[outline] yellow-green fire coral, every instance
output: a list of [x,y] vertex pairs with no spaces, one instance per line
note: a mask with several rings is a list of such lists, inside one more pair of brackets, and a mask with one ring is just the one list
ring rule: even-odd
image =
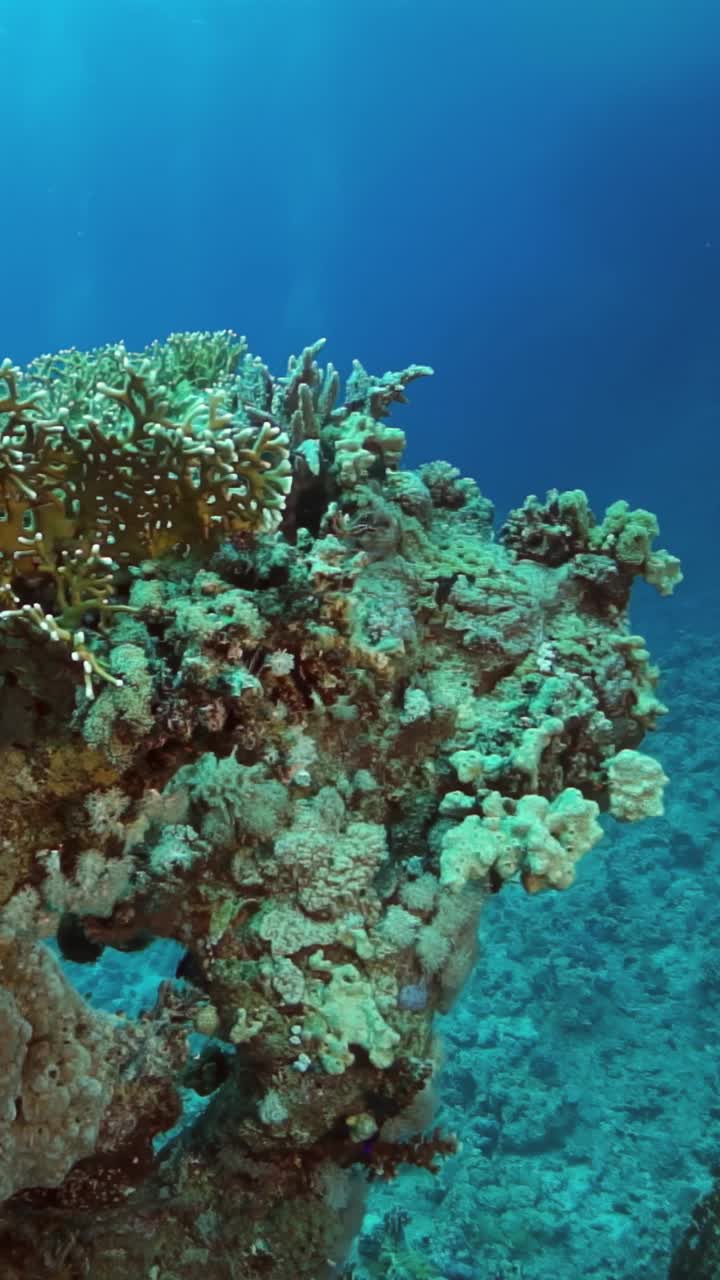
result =
[[287,436],[275,422],[251,420],[244,410],[245,386],[237,371],[246,350],[231,334],[177,336],[134,357],[120,345],[84,354],[73,351],[37,361],[23,372],[6,359],[0,366],[0,577],[0,619],[18,618],[75,647],[87,668],[105,672],[84,644],[83,617],[96,612],[103,626],[113,610],[114,571],[147,557],[156,558],[174,548],[187,550],[238,532],[275,529],[280,521],[291,481]]

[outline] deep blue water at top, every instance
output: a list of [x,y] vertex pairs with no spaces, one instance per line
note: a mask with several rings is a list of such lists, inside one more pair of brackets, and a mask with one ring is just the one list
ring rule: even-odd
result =
[[413,462],[442,453],[477,476],[502,509],[547,486],[584,486],[599,505],[620,495],[659,511],[665,539],[688,561],[689,591],[708,584],[718,520],[720,286],[720,87],[716,73],[720,9],[710,0],[281,0],[0,0],[2,164],[0,348],[21,362],[41,350],[124,338],[133,347],[181,328],[232,327],[248,334],[252,348],[276,365],[303,344],[325,333],[334,362],[345,368],[353,355],[377,371],[415,360],[434,364],[437,379],[415,390],[407,421]]

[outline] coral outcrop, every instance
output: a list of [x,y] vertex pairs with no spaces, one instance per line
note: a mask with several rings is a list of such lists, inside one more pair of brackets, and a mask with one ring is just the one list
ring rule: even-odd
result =
[[[599,840],[602,808],[627,821],[660,810],[664,773],[636,748],[663,710],[645,642],[629,630],[626,607],[633,578],[641,574],[666,594],[680,577],[675,558],[653,549],[654,518],[617,503],[598,525],[580,492],[527,501],[494,541],[491,506],[473,482],[442,461],[402,471],[403,432],[386,421],[424,366],[373,378],[356,362],[344,391],[315,343],[276,377],[231,333],[178,335],[135,356],[120,346],[0,367],[0,454],[0,970],[2,1195],[0,1247],[8,1276],[235,1280],[340,1277],[369,1176],[391,1176],[403,1162],[432,1167],[453,1141],[432,1129],[432,1082],[439,1058],[432,1015],[449,1007],[473,964],[479,912],[488,895],[517,880],[531,893],[568,888],[578,859]],[[160,937],[183,946],[182,978],[162,984],[155,1007],[140,1021],[98,1012],[81,999],[47,945],[92,965],[106,948],[137,949]]]
[[671,1261],[668,1280],[716,1280],[720,1273],[720,1192],[716,1181],[715,1187],[694,1207],[690,1224]]

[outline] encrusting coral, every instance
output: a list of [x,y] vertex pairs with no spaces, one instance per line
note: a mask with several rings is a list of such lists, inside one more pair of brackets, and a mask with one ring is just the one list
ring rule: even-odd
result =
[[[626,608],[634,577],[644,576],[665,595],[680,577],[677,560],[653,549],[654,518],[616,503],[598,524],[580,491],[527,500],[494,540],[492,507],[473,482],[442,461],[402,471],[403,432],[386,420],[424,366],[373,378],[356,362],[344,392],[316,342],[275,378],[233,333],[176,335],[136,356],[121,346],[42,357],[24,370],[0,365],[0,1013],[2,1025],[0,1250],[9,1276],[89,1275],[95,1280],[273,1277],[282,1280],[339,1276],[361,1213],[366,1176],[388,1176],[403,1162],[428,1166],[453,1147],[450,1136],[426,1130],[437,1054],[432,1015],[449,1007],[473,963],[479,914],[487,895],[515,881],[532,893],[569,887],[577,860],[599,840],[601,808],[626,821],[660,811],[665,774],[636,748],[663,710],[645,643],[629,630]],[[126,951],[168,937],[184,947],[183,978],[162,985],[155,1007],[141,1022],[100,1013],[85,1005],[44,943],[53,936],[66,955],[92,964],[107,946]],[[183,1089],[209,1100],[161,1144],[181,1116]],[[206,1037],[199,1056],[187,1047],[191,1031]]]

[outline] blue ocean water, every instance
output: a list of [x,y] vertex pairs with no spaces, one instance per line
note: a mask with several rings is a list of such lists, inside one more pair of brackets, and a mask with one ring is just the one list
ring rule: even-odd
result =
[[426,361],[437,371],[399,420],[408,428],[410,464],[442,455],[476,478],[501,511],[551,486],[586,488],[596,509],[620,496],[659,513],[664,544],[683,558],[687,578],[676,600],[659,604],[639,593],[634,618],[666,670],[662,694],[672,708],[653,747],[672,778],[666,817],[612,835],[584,864],[577,887],[547,900],[500,894],[483,919],[480,966],[444,1031],[451,1049],[441,1089],[441,1116],[463,1136],[463,1147],[434,1182],[413,1175],[374,1196],[360,1246],[357,1275],[373,1274],[373,1246],[387,1214],[402,1210],[396,1279],[424,1274],[449,1280],[658,1279],[718,1158],[720,1123],[715,1110],[720,987],[713,951],[718,843],[718,539],[720,442],[720,87],[717,76],[720,9],[708,0],[138,0],[0,0],[1,228],[0,353],[22,363],[39,352],[124,339],[134,349],[173,330],[235,327],[274,367],[321,334],[340,369],[356,355],[372,370]]

